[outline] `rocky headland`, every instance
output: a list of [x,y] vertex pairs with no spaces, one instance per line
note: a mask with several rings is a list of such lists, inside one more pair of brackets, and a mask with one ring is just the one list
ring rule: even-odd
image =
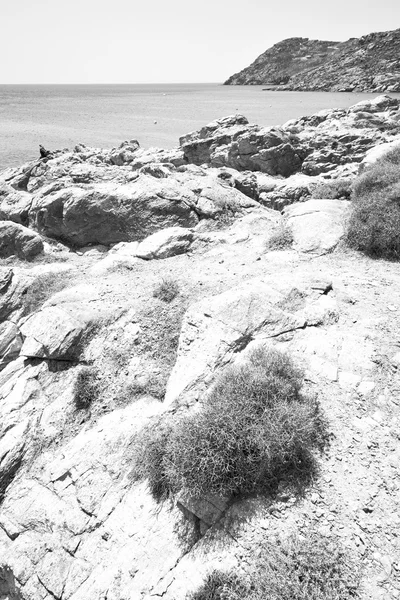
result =
[[351,38],[344,42],[312,40],[305,38],[290,38],[276,44],[262,54],[249,66],[228,78],[224,85],[265,85],[271,90],[348,92],[400,92],[400,29],[392,31],[373,33],[357,38]]
[[[327,110],[274,127],[261,128],[240,115],[222,118],[182,137],[176,150],[141,149],[136,139],[109,150],[77,145],[72,151],[57,151],[28,164],[1,172],[0,181],[0,599],[39,600],[182,600],[199,587],[212,568],[244,570],[265,539],[314,529],[328,539],[338,540],[362,569],[361,600],[400,598],[400,518],[398,514],[400,447],[399,345],[400,275],[397,263],[372,259],[347,248],[342,241],[351,205],[350,191],[353,180],[387,150],[400,144],[400,101],[385,95],[339,110]],[[187,413],[195,414],[220,373],[263,343],[286,352],[304,369],[306,391],[319,401],[327,422],[330,444],[318,458],[319,471],[299,496],[282,480],[272,494],[232,499],[172,497],[157,504],[146,483],[132,476],[132,446],[140,429],[162,414],[173,420]],[[283,245],[281,231],[291,233]]]

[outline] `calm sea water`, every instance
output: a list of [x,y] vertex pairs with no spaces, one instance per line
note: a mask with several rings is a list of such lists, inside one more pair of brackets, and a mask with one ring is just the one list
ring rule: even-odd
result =
[[28,160],[38,157],[38,145],[42,144],[49,149],[72,147],[79,142],[98,147],[112,147],[127,139],[138,139],[143,147],[155,146],[169,148],[178,146],[179,136],[201,127],[214,119],[238,112],[243,114],[252,122],[263,126],[281,124],[289,119],[316,112],[324,108],[347,107],[363,99],[376,96],[376,94],[281,92],[262,91],[262,86],[224,86],[217,84],[172,84],[168,85],[47,85],[0,85],[0,169],[10,166],[16,166]]

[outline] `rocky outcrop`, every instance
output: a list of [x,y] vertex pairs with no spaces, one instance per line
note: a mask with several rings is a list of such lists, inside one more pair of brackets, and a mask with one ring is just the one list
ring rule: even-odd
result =
[[345,42],[322,41],[305,38],[291,38],[278,43],[258,57],[251,65],[228,79],[225,85],[268,85],[268,89],[308,91],[328,91],[333,92],[348,91],[367,92],[400,92],[400,63],[398,58],[400,47],[400,28],[393,31],[374,33],[357,38],[351,38]]
[[13,255],[21,259],[27,260],[32,259],[43,251],[43,242],[40,236],[33,231],[19,224],[9,221],[0,221],[0,258],[6,258]]
[[290,142],[289,135],[278,128],[270,127],[261,129],[255,126],[248,126],[248,121],[241,114],[210,123],[199,131],[180,138],[180,142],[187,161],[199,165],[205,163],[217,167],[229,167],[239,170],[248,170],[264,172],[273,175],[280,175],[287,176],[298,170],[301,164],[301,160]]

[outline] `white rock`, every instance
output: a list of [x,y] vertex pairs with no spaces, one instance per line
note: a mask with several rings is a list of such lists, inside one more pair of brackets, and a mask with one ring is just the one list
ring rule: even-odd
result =
[[293,245],[294,249],[303,252],[321,254],[331,251],[338,245],[344,234],[344,226],[346,217],[350,207],[350,202],[339,200],[322,200],[317,199],[295,204],[285,207],[283,213],[292,232],[294,240]]
[[357,390],[357,391],[360,395],[365,396],[367,396],[372,393],[375,388],[375,384],[376,385],[374,381],[363,381],[358,385]]
[[140,243],[136,251],[136,256],[143,259],[160,259],[169,257],[187,252],[190,248],[191,243],[194,238],[193,230],[181,227],[174,227],[164,229],[151,235]]
[[355,390],[361,381],[361,376],[351,372],[341,371],[338,379],[340,387],[346,390]]

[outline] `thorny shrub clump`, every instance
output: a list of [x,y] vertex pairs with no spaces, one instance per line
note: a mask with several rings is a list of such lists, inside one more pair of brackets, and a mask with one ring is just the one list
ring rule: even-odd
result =
[[273,349],[262,347],[250,352],[246,364],[228,367],[221,375],[204,401],[203,408],[196,414],[188,415],[174,421],[164,416],[144,429],[133,444],[134,475],[138,478],[147,478],[152,494],[158,499],[182,491],[196,497],[211,494],[224,496],[245,494],[271,490],[280,480],[285,479],[297,485],[305,482],[316,469],[314,449],[323,445],[324,427],[317,402],[301,394],[303,374],[293,363],[289,356]]
[[348,245],[373,257],[400,260],[400,146],[386,154],[357,178],[353,186],[353,193],[352,197],[353,203],[351,214],[347,226],[347,232],[346,236]]
[[319,534],[312,530],[303,537],[297,534],[286,540],[273,539],[268,544],[264,544],[244,573],[215,571],[210,573],[201,587],[195,592],[188,596],[187,600],[351,600],[359,597],[358,592],[360,576],[358,566],[352,556],[342,548],[338,540],[324,538]]

